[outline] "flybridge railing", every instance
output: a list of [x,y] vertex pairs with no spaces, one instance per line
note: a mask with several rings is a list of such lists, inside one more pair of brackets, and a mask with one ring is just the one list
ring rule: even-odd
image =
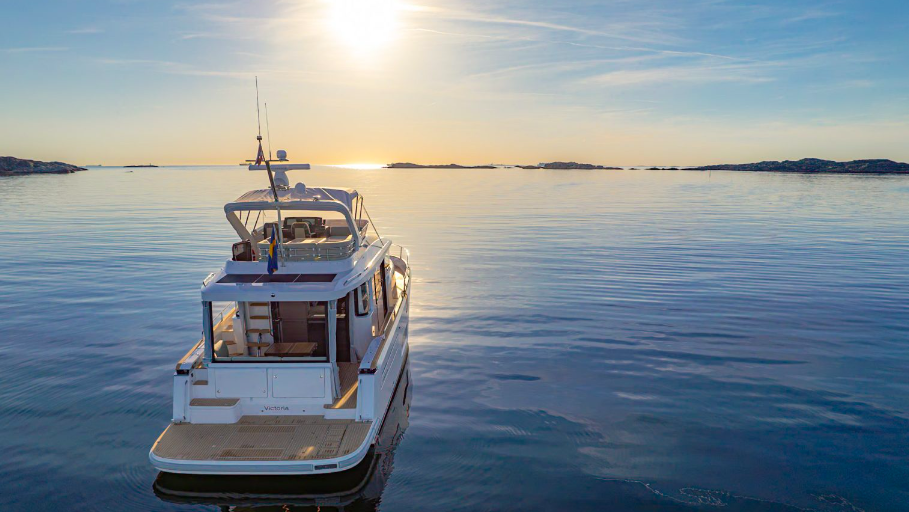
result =
[[403,261],[404,261],[407,270],[406,274],[405,279],[409,278],[410,271],[409,262],[409,250],[397,244],[392,243],[391,247],[389,249],[388,254],[391,256],[395,256],[394,252],[398,253],[397,257]]
[[[285,243],[280,245],[283,250],[282,255],[285,261],[308,261],[331,260],[341,260],[349,258],[356,250],[354,240],[342,243],[334,242],[329,245],[314,243],[299,244],[295,243]],[[259,242],[259,254],[258,261],[267,261],[268,255],[268,242]]]

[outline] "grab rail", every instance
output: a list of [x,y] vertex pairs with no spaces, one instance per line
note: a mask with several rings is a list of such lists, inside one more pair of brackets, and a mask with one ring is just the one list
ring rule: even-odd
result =
[[204,350],[204,339],[200,339],[179,361],[176,365],[176,373],[189,373],[201,360]]

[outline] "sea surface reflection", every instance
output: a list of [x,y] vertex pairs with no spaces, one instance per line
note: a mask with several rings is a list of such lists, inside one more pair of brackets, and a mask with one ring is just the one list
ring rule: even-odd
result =
[[[308,184],[359,188],[381,235],[409,248],[413,265],[407,434],[390,446],[353,502],[321,503],[322,508],[401,510],[725,510],[909,511],[909,272],[909,178],[894,176],[815,176],[731,172],[351,169],[317,167],[290,177]],[[199,285],[228,258],[235,235],[224,218],[223,204],[268,182],[264,175],[233,166],[142,169],[102,168],[71,175],[0,178],[0,510],[205,510],[309,503],[280,498],[274,503],[202,498],[206,485],[179,486],[181,497],[166,492],[146,453],[170,419],[173,365],[201,335]]]

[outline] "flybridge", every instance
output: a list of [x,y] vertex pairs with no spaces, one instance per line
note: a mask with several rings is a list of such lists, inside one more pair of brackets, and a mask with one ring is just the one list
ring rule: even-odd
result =
[[260,189],[247,192],[234,201],[225,205],[224,210],[228,220],[248,249],[242,248],[235,252],[235,261],[265,261],[272,232],[277,235],[279,255],[282,262],[305,261],[335,261],[351,258],[358,248],[367,243],[368,216],[361,197],[355,189],[320,187],[309,187],[300,184],[291,188]]

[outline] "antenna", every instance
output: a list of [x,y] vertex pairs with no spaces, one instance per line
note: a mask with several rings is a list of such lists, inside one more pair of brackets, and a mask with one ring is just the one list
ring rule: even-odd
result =
[[268,115],[267,102],[265,102],[266,121],[267,131],[268,140],[269,156],[269,160],[273,159],[272,158],[272,152],[270,142],[271,142],[270,133],[269,123],[268,119],[269,119]]
[[[256,75],[255,82],[256,86],[257,114],[258,131],[257,140],[259,145],[256,163],[258,165],[261,160],[264,160],[265,166],[268,173],[269,180],[274,199],[275,208],[277,215],[279,229],[275,230],[277,235],[278,249],[278,254],[281,255],[284,251],[282,231],[279,227],[284,225],[281,217],[280,202],[276,187],[275,180],[270,164],[270,159],[265,159],[262,149],[261,123],[259,105],[259,97],[258,80]],[[284,266],[284,258],[279,256],[278,259],[281,263],[281,266]],[[269,275],[274,271],[269,267]]]
[[257,103],[257,113],[258,135],[257,140],[262,140],[261,133],[260,111],[259,109],[259,92],[257,76],[255,78],[256,95]]

